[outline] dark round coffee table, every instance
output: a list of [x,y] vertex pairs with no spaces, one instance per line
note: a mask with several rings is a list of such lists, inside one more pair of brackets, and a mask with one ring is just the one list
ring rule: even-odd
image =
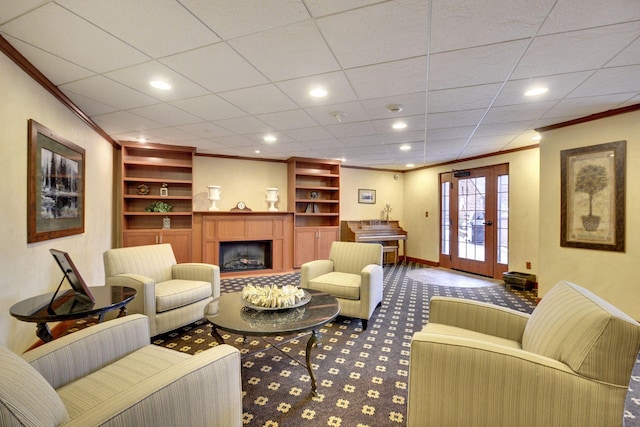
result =
[[36,335],[44,342],[52,341],[53,337],[47,323],[78,319],[98,315],[98,321],[102,322],[106,313],[113,310],[120,309],[119,317],[126,315],[126,305],[136,296],[136,290],[130,287],[116,286],[98,286],[89,288],[96,301],[92,302],[82,295],[78,295],[71,289],[58,295],[52,303],[53,293],[40,295],[26,299],[15,304],[10,309],[10,315],[22,321],[37,323]]
[[[306,365],[294,358],[298,363],[306,367],[311,379],[311,389],[313,394],[317,395],[317,386],[315,376],[311,367],[311,350],[314,344],[317,348],[320,344],[321,335],[318,330],[322,326],[336,318],[340,310],[340,305],[336,298],[326,293],[307,289],[311,296],[311,300],[306,304],[300,307],[273,311],[265,311],[255,310],[244,306],[241,296],[241,292],[225,293],[208,304],[205,309],[205,316],[212,325],[212,335],[218,343],[223,344],[224,340],[216,329],[245,336],[253,336],[260,337],[296,334],[310,331],[310,336],[306,346]],[[268,342],[274,348],[278,348],[276,344]],[[277,344],[283,345],[286,341]]]

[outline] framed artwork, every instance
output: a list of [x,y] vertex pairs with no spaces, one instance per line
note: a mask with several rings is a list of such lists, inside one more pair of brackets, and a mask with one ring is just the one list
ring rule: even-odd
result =
[[85,150],[55,133],[34,120],[30,119],[28,131],[27,234],[27,242],[32,243],[77,234],[84,233]]
[[561,151],[561,246],[570,247],[624,252],[625,248],[625,189],[626,141],[613,142]]
[[359,189],[358,192],[358,203],[371,204],[375,204],[376,202],[376,190],[368,189]]

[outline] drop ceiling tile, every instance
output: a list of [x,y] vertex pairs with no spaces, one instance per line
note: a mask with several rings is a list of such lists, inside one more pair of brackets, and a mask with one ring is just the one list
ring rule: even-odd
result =
[[615,56],[615,57],[605,65],[608,67],[612,67],[628,65],[637,65],[640,61],[640,37]]
[[640,65],[634,65],[632,66],[618,67],[603,69],[596,72],[579,87],[569,95],[570,98],[579,97],[605,95],[610,94],[632,92],[640,92]]
[[296,129],[290,129],[285,131],[286,134],[294,140],[299,141],[315,141],[324,140],[332,138],[332,136],[324,127],[316,126],[315,127],[311,127]]
[[199,97],[178,100],[170,103],[180,109],[209,121],[226,119],[231,118],[245,116],[246,112],[242,110],[216,95],[211,94]]
[[338,139],[332,138],[327,139],[319,140],[307,143],[307,145],[314,149],[319,150],[333,149],[342,147],[343,145]]
[[358,146],[356,147],[377,146],[383,146],[384,144],[381,135],[367,135],[365,136],[361,136],[345,137],[339,139],[342,145],[346,147],[351,147]]
[[542,101],[533,103],[513,105],[495,107],[490,110],[482,120],[482,124],[489,124],[522,121],[529,121],[532,123],[543,115],[557,103],[557,101]]
[[176,128],[182,131],[190,133],[205,139],[232,135],[233,133],[221,127],[209,122],[200,122],[178,126]]
[[494,44],[512,40],[532,37],[540,26],[549,10],[554,6],[555,0],[530,1],[526,0],[496,1],[470,2],[465,0],[448,0],[433,3],[431,25],[431,48],[434,53],[468,48],[475,46]]
[[475,126],[482,118],[486,111],[486,109],[476,109],[472,110],[458,111],[451,112],[428,114],[427,121],[427,130],[445,128],[469,126]]
[[304,0],[305,4],[312,16],[317,17],[334,14],[381,2],[378,0]]
[[214,139],[214,141],[224,146],[229,148],[240,147],[255,145],[255,142],[249,138],[239,135],[230,135],[232,136],[219,137]]
[[[213,141],[206,139],[199,140],[189,141],[190,145],[197,148],[197,153],[208,154],[215,154],[225,147]],[[206,191],[203,190],[203,199],[206,198]],[[207,209],[209,202],[207,199]]]
[[89,78],[73,82],[60,86],[62,90],[69,91],[88,98],[100,101],[102,103],[122,109],[128,109],[157,103],[158,101],[153,98],[100,75],[97,75]]
[[[417,93],[379,98],[362,100],[360,103],[371,119],[378,119],[393,118],[403,114],[413,115],[424,114],[426,106],[425,101],[426,96],[424,92],[417,92]],[[394,104],[402,105],[403,110],[397,113],[389,111],[387,107]]]
[[[321,125],[332,125],[340,123],[346,123],[358,122],[368,120],[369,118],[366,112],[358,102],[351,102],[339,104],[325,105],[307,108],[303,109]],[[337,113],[342,113],[342,121],[339,122],[337,117],[334,115]]]
[[240,117],[214,121],[214,124],[221,126],[235,133],[243,135],[256,133],[273,131],[273,128],[261,121],[251,116]]
[[465,110],[471,110],[489,107],[498,94],[502,85],[501,83],[489,84],[437,90],[430,90],[428,94],[428,109],[429,113],[436,113]]
[[231,40],[228,43],[261,72],[272,81],[279,81],[335,71],[339,69],[338,65],[322,36],[312,21],[309,20]]
[[13,1],[0,2],[0,25],[11,20],[32,10],[37,8],[42,5],[49,2],[49,0],[25,0],[17,2]]
[[318,123],[305,112],[299,109],[294,110],[280,112],[256,115],[257,118],[275,129],[287,130],[305,128],[310,128],[318,125]]
[[134,132],[141,132],[153,129],[162,128],[162,124],[125,111],[116,112],[98,115],[91,118],[106,131],[115,133]]
[[[284,134],[280,132],[275,131],[271,131],[267,133],[262,132],[255,134],[244,134],[243,136],[253,141],[258,144],[268,146],[273,146],[278,145],[283,143],[287,143],[294,142],[291,138]],[[268,135],[276,138],[276,141],[272,142],[268,142],[263,139]]]
[[478,137],[489,136],[512,135],[520,133],[524,129],[530,128],[532,121],[522,121],[520,122],[512,122],[489,124],[481,124],[476,130],[474,134],[474,138]]
[[457,127],[434,129],[427,129],[427,141],[434,141],[457,140],[462,139],[466,140],[471,136],[474,131],[476,127],[474,126],[460,126],[462,127]]
[[540,30],[540,34],[547,34],[564,32],[586,28],[598,27],[623,22],[629,22],[635,20],[640,20],[640,8],[635,0],[610,0],[603,2],[600,0],[560,0],[556,4]]
[[536,37],[515,70],[512,77],[516,79],[573,72],[596,69],[610,61],[637,37],[640,32],[640,21],[629,23],[566,33]]
[[[345,75],[341,72],[333,72],[329,73],[296,79],[289,80],[275,83],[286,94],[297,104],[302,107],[309,107],[330,104],[334,104],[357,100],[357,97]],[[318,87],[323,88],[329,93],[325,98],[314,98],[308,93],[313,89]]]
[[118,110],[116,107],[110,106],[89,98],[68,91],[62,90],[63,93],[78,107],[86,114],[90,117],[93,117],[97,115],[109,113],[114,112]]
[[318,19],[316,23],[343,68],[350,68],[424,55],[427,53],[427,12],[428,2],[421,0],[381,3]]
[[98,73],[106,72],[149,60],[148,56],[54,3],[49,3],[0,27],[0,32],[6,32],[23,41],[47,51],[66,60]]
[[198,84],[213,92],[227,91],[249,86],[253,86],[268,83],[267,79],[248,62],[225,43],[216,44],[170,56],[159,61]]
[[414,93],[426,90],[426,57],[418,57],[409,59],[397,61],[365,67],[357,68],[344,71],[358,96],[364,99],[395,96]]
[[157,104],[148,106],[128,110],[133,114],[138,115],[162,124],[166,126],[178,126],[186,124],[201,122],[201,119],[185,112],[169,104]]
[[262,114],[290,110],[296,107],[296,104],[289,98],[276,86],[272,84],[257,86],[221,93],[220,92],[219,96],[236,106],[251,114]]
[[298,0],[271,0],[267,2],[258,1],[198,0],[181,0],[182,4],[190,10],[218,35],[226,40],[283,26],[304,20],[310,17],[303,3]]
[[[188,98],[209,94],[209,91],[187,79],[164,65],[156,61],[147,62],[104,74],[107,77],[133,89],[163,101],[170,101],[179,99]],[[168,83],[173,87],[169,90],[162,90],[154,88],[149,83],[154,80],[158,80]]]
[[10,36],[6,35],[5,39],[39,70],[47,70],[46,76],[54,85],[59,85],[73,81],[89,77],[96,74],[88,70],[45,51],[30,45]]
[[[425,115],[418,115],[416,116],[405,116],[392,119],[386,119],[376,120],[372,122],[377,133],[387,133],[398,134],[407,133],[413,131],[425,130]],[[397,130],[392,127],[395,123],[404,123],[408,126],[406,128]]]
[[513,41],[449,52],[433,54],[431,57],[429,73],[429,90],[434,90],[502,82],[506,79],[517,64],[518,59],[527,46],[527,40]]
[[157,58],[192,49],[220,41],[220,39],[199,20],[179,3],[173,0],[137,0],[133,2],[129,0],[61,0],[57,3],[79,15],[123,41],[153,58]]
[[425,131],[415,131],[413,132],[409,132],[389,133],[380,135],[381,139],[384,144],[394,144],[407,143],[424,142],[425,138]]
[[342,138],[356,136],[375,135],[375,130],[371,122],[367,121],[368,122],[344,123],[333,125],[329,125],[325,128],[333,135],[338,138]]
[[[526,79],[511,80],[507,82],[495,101],[494,106],[500,106],[561,99],[568,95],[588,78],[589,78],[593,71],[578,72]],[[524,93],[528,90],[537,87],[544,87],[548,88],[548,92],[537,96],[525,96]]]
[[607,111],[614,108],[617,108],[634,97],[636,92],[624,93],[581,98],[570,98],[562,100],[548,111],[543,117],[551,118],[556,117],[564,117],[571,115],[586,116],[600,112]]
[[153,129],[145,132],[148,134],[151,141],[158,140],[166,141],[170,144],[177,144],[195,140],[199,138],[190,133],[185,132],[173,127],[165,127],[158,129]]

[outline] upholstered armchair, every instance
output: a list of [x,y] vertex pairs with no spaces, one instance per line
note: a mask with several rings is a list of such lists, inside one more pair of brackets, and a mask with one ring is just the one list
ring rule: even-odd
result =
[[340,304],[340,315],[361,319],[363,330],[367,329],[367,323],[376,307],[382,302],[383,294],[382,245],[370,243],[340,242],[336,241],[332,243],[328,260],[317,260],[306,263],[301,266],[301,287],[325,292],[336,297]]
[[145,314],[149,319],[151,337],[203,319],[205,306],[214,298],[220,296],[220,277],[219,266],[200,263],[177,263],[170,243],[152,245],[111,249],[104,252],[105,285],[127,286],[136,289],[137,294],[133,301],[127,305],[128,312]]
[[560,282],[546,294],[531,315],[491,304],[446,297],[433,297],[430,302],[429,323],[413,336],[410,353],[408,408],[408,426],[460,426],[467,425],[492,426],[622,426],[625,400],[632,370],[640,348],[640,324],[584,288],[568,282]]
[[20,356],[0,346],[0,425],[5,426],[154,426],[242,426],[242,398],[240,356],[238,350],[228,345],[220,345],[192,356],[149,343],[149,321],[142,315],[131,315],[86,328],[38,347]]

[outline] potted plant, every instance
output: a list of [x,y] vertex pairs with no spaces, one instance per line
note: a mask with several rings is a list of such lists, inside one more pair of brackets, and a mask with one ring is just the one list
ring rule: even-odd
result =
[[150,212],[161,212],[163,213],[170,212],[173,206],[173,205],[160,201],[155,201],[145,208],[145,211]]
[[596,231],[599,225],[600,217],[592,214],[593,202],[594,195],[605,189],[608,183],[608,178],[606,173],[606,169],[602,166],[588,164],[580,169],[576,176],[576,182],[575,191],[580,192],[587,193],[589,197],[589,214],[582,216],[583,227],[587,231]]

